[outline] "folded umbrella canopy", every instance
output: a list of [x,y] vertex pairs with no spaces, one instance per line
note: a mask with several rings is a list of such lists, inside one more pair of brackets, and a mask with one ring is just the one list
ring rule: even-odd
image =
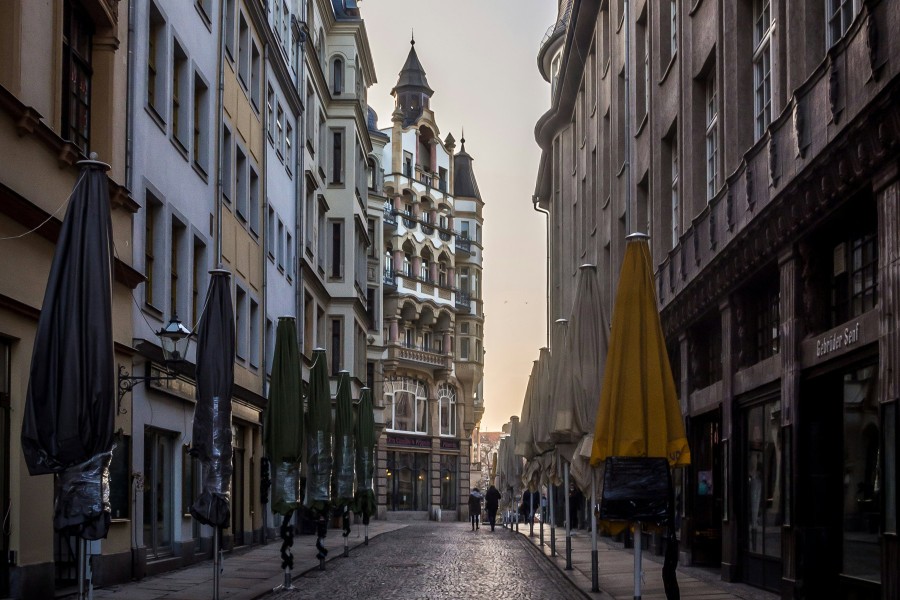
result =
[[199,522],[220,529],[228,526],[230,515],[230,490],[232,471],[232,414],[231,401],[234,378],[235,334],[235,322],[231,296],[230,272],[216,269],[212,271],[204,311],[198,326],[196,373],[197,400],[193,423],[191,453],[199,458],[204,474],[201,494],[190,508],[190,512]]
[[590,461],[592,466],[601,466],[607,457],[665,457],[671,466],[690,465],[690,454],[679,403],[659,317],[646,236],[629,236],[615,300],[609,345],[594,433],[594,442]]
[[336,507],[340,508],[351,504],[354,498],[354,481],[355,447],[353,407],[350,376],[349,372],[344,370],[339,373],[336,400],[334,429],[333,464],[333,486],[332,497]]
[[534,388],[535,392],[535,400],[533,405],[531,422],[534,447],[537,454],[541,454],[554,448],[555,444],[551,438],[550,432],[554,419],[554,405],[551,393],[551,374],[550,369],[551,357],[550,348],[542,347],[540,353],[537,368],[537,377]]
[[299,352],[296,334],[296,320],[292,317],[281,317],[278,322],[269,390],[269,400],[265,416],[265,450],[274,471],[272,501],[272,512],[282,515],[288,515],[299,506],[299,474],[304,440],[304,419]]
[[514,455],[522,457],[527,461],[531,460],[535,454],[533,441],[532,422],[532,417],[534,398],[535,395],[534,388],[536,384],[538,367],[538,362],[536,359],[533,364],[524,396],[517,436],[513,443]]
[[368,525],[371,516],[375,514],[376,508],[376,500],[374,490],[374,455],[376,442],[374,412],[370,388],[363,388],[358,407],[355,432],[356,468],[357,487],[354,511],[362,515],[364,525]]
[[23,416],[21,440],[25,461],[31,475],[59,473],[61,487],[55,506],[54,528],[89,540],[106,538],[110,522],[108,469],[113,445],[116,389],[111,311],[112,299],[112,236],[107,175],[108,165],[93,160],[78,162],[82,170],[71,196],[55,249],[35,336],[29,382]]
[[324,539],[327,534],[327,521],[331,505],[331,483],[333,463],[332,448],[333,420],[326,353],[324,349],[318,348],[313,351],[313,364],[310,371],[307,423],[307,460],[308,464],[305,506],[313,511],[317,519],[317,557],[320,562],[320,569],[323,570],[328,552],[324,545]]

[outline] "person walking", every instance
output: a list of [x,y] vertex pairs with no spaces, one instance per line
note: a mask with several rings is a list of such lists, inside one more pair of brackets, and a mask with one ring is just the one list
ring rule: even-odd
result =
[[485,497],[485,505],[491,530],[493,532],[495,528],[496,517],[501,497],[499,490],[492,484],[487,491]]
[[479,523],[483,496],[478,487],[474,487],[469,496],[468,503],[472,531],[479,529]]

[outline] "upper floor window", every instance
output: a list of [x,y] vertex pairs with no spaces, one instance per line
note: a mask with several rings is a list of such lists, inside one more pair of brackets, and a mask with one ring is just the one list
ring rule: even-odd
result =
[[754,123],[755,139],[758,140],[765,132],[771,121],[771,69],[772,57],[771,42],[774,25],[769,0],[754,0],[753,9],[753,64],[754,86]]
[[843,240],[836,244],[833,249],[833,265],[831,283],[832,309],[832,325],[837,325],[860,315],[876,306],[877,302],[877,274],[878,266],[877,237],[875,226],[870,227],[858,227]]
[[339,95],[343,92],[344,84],[344,68],[342,59],[338,58],[333,60],[332,71],[332,77],[333,95]]
[[164,97],[165,67],[166,63],[165,56],[166,39],[165,34],[166,29],[165,22],[156,5],[151,2],[149,6],[147,73],[147,101],[151,109],[160,116],[159,112],[164,111],[163,101]]
[[343,183],[343,163],[344,159],[343,144],[343,130],[331,130],[332,144],[331,179],[331,183]]
[[427,396],[425,386],[420,380],[403,378],[401,380],[385,381],[385,403],[387,410],[387,428],[392,430],[419,433],[427,433]]
[[859,10],[861,4],[860,0],[826,0],[826,10],[828,41],[828,47],[832,46],[843,37],[846,32],[853,21],[855,15]]
[[717,98],[717,84],[714,66],[706,81],[705,89],[706,121],[706,191],[707,201],[711,200],[718,191],[718,121]]
[[440,435],[452,436],[456,436],[456,389],[451,385],[443,382],[438,389],[438,402],[440,418]]
[[671,138],[669,146],[670,151],[671,179],[671,203],[672,245],[673,249],[679,243],[680,235],[680,225],[681,217],[679,191],[679,174],[678,153],[677,138],[674,134]]
[[92,59],[92,48],[93,24],[81,5],[73,0],[67,0],[64,5],[63,42],[62,123],[62,134],[64,138],[73,142],[85,155],[89,155],[90,135]]

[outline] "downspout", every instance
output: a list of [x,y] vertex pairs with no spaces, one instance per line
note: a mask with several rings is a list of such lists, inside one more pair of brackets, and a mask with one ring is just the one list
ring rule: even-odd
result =
[[128,191],[132,193],[133,175],[134,118],[133,113],[135,78],[134,58],[135,42],[135,2],[129,2],[128,17],[127,67],[128,71],[126,101],[126,126],[125,184]]
[[550,211],[539,207],[539,199],[536,195],[532,197],[534,210],[545,215],[546,231],[546,274],[545,278],[546,282],[546,331],[547,347],[550,347],[551,324],[550,316],[551,312],[550,297],[551,284],[550,283],[550,261],[551,257],[550,252]]
[[225,51],[224,44],[224,34],[227,21],[225,10],[225,0],[220,0],[220,26],[218,43],[219,49],[219,61],[218,78],[217,101],[218,117],[216,121],[216,161],[217,167],[215,205],[215,268],[222,268],[222,208],[223,170],[221,145],[222,133],[222,128],[224,124],[224,108],[223,104],[224,90]]
[[[266,92],[263,88],[260,104],[264,106],[260,109],[263,124],[262,181],[261,199],[257,206],[257,210],[262,212],[262,216],[259,222],[263,241],[261,254],[262,294],[262,306],[268,308],[267,287],[268,274],[267,255],[267,245],[273,241],[268,239],[268,196],[267,191],[268,173],[267,168],[268,160],[268,151],[265,146],[268,135],[269,118],[265,111]],[[265,308],[263,313],[263,327],[261,361],[263,388],[268,399],[269,394],[267,376],[267,359],[265,327]],[[267,77],[269,65],[269,43],[265,39],[263,49],[263,72]]]
[[633,217],[631,203],[631,154],[632,150],[630,126],[631,122],[630,87],[630,53],[630,33],[631,29],[629,0],[624,0],[625,51],[624,64],[624,89],[624,133],[626,149],[625,158],[626,175],[625,182],[625,215],[626,235],[633,233],[632,221]]
[[305,330],[303,319],[304,311],[303,301],[304,273],[301,258],[306,242],[303,226],[303,208],[306,196],[305,191],[305,147],[307,134],[306,130],[307,116],[306,112],[311,108],[305,104],[306,93],[305,82],[305,55],[307,7],[305,3],[301,3],[302,9],[301,20],[298,24],[299,33],[295,49],[295,60],[298,66],[299,77],[298,86],[302,109],[299,121],[299,125],[296,129],[298,137],[296,145],[297,151],[295,159],[296,168],[295,183],[296,190],[295,209],[295,234],[294,239],[298,241],[294,259],[296,271],[295,276],[295,299],[297,326],[298,347],[303,349]]

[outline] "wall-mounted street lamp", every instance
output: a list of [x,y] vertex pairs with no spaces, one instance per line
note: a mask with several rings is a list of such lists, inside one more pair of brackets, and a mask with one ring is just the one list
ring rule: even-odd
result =
[[[192,332],[185,327],[177,316],[175,314],[165,327],[157,332],[163,355],[163,362],[168,373],[171,366],[184,361]],[[118,391],[117,410],[118,414],[123,414],[122,403],[125,394],[132,391],[135,385],[141,382],[162,381],[175,379],[176,375],[157,375],[131,376],[122,364],[118,366]]]

